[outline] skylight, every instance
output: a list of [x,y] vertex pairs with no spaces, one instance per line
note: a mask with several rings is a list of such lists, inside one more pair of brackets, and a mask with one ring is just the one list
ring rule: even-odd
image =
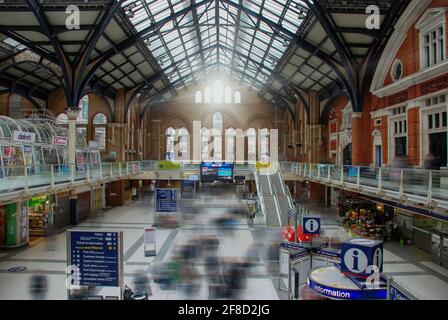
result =
[[[155,32],[150,33],[144,40],[149,49],[167,75],[170,82],[176,89],[185,86],[213,70],[223,70],[255,89],[260,90],[268,80],[290,44],[291,38],[274,26],[279,26],[288,32],[296,34],[309,11],[301,0],[244,0],[240,6],[240,0],[187,0],[130,0],[124,2],[122,6],[128,17],[138,32],[166,19],[168,20]],[[173,20],[168,18],[173,14],[181,12],[182,9],[187,11]],[[196,7],[188,11],[192,6]]]

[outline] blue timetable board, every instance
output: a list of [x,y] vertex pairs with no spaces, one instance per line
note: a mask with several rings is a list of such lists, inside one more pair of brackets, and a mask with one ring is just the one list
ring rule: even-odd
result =
[[156,211],[159,212],[168,213],[177,212],[177,201],[178,197],[177,196],[177,189],[156,189]]
[[69,231],[70,239],[69,263],[78,268],[79,272],[77,276],[77,284],[86,286],[120,287],[120,273],[122,260],[120,256],[121,253],[120,232],[101,232],[79,231]]

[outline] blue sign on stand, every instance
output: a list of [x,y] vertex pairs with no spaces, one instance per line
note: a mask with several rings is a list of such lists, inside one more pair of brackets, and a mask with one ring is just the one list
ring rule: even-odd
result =
[[76,283],[83,286],[121,287],[122,267],[123,260],[121,256],[122,254],[122,232],[105,232],[75,231],[68,231],[68,244],[70,247],[68,261],[69,265],[74,266],[79,270]]
[[161,212],[168,213],[177,212],[177,189],[156,189],[156,210],[157,212]]
[[317,217],[303,217],[302,219],[303,233],[307,235],[316,235],[320,234],[321,224],[321,219]]

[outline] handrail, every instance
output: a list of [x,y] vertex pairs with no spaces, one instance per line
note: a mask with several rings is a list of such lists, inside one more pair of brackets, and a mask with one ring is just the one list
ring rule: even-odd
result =
[[256,169],[253,173],[254,175],[255,180],[258,193],[258,197],[260,200],[260,204],[261,210],[266,224],[267,220],[266,209],[264,201],[264,197],[261,185],[259,181],[258,173]]

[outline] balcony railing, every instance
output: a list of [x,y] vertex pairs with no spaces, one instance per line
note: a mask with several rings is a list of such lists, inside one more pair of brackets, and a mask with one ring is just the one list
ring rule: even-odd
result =
[[[379,168],[356,166],[346,166],[331,164],[318,164],[283,162],[279,164],[285,178],[292,176],[296,179],[310,180],[325,184],[329,184],[340,188],[389,196],[395,199],[402,200],[410,199],[417,203],[421,203],[434,207],[448,208],[448,171],[434,171],[418,169],[404,169],[388,167]],[[100,163],[67,165],[46,165],[30,166],[0,167],[0,193],[4,198],[6,194],[25,191],[27,192],[33,189],[47,187],[60,187],[65,184],[81,184],[85,182],[116,180],[141,174],[159,172],[200,173],[200,164],[181,163],[179,168],[167,170],[158,169],[158,161],[147,160],[143,161],[116,163]],[[235,173],[242,174],[256,172],[256,165],[251,163],[235,164]]]

